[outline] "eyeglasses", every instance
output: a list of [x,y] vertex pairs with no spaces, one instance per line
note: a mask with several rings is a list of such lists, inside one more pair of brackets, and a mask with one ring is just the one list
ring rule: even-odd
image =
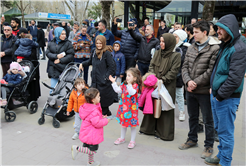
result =
[[11,31],[11,29],[4,29],[4,31]]

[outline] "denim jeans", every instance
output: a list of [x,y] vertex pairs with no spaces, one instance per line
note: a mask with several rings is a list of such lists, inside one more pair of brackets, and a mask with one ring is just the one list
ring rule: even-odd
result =
[[220,164],[224,166],[229,166],[231,165],[233,149],[234,147],[234,131],[235,125],[234,127],[234,122],[236,118],[236,111],[240,102],[240,98],[232,98],[226,99],[222,101],[217,101],[215,97],[211,94],[210,98],[211,100],[212,111],[214,120],[214,126],[216,131],[217,131],[219,139],[219,143],[218,148],[219,152],[218,152],[217,156],[220,160]]
[[184,101],[183,92],[183,88],[180,88],[176,87],[176,101],[178,105],[179,111],[184,111]]
[[[51,78],[51,87],[54,88],[58,82],[58,78]],[[53,91],[54,90],[50,90],[50,95]]]
[[[83,73],[84,76],[83,76],[86,83],[87,85],[88,78],[88,74],[89,66],[83,66],[83,71],[84,75]],[[88,60],[90,58],[74,58],[74,62],[82,63],[83,62]]]
[[138,63],[138,68],[140,71],[142,75],[142,76],[146,74],[148,72],[150,63],[146,63],[138,62],[137,65]]
[[211,109],[210,96],[209,94],[197,94],[191,93],[187,91],[186,95],[188,115],[189,115],[189,128],[190,130],[188,134],[189,140],[196,142],[198,141],[198,137],[197,133],[198,129],[199,111],[199,106],[201,109],[201,111],[203,115],[203,120],[205,127],[205,136],[204,147],[213,147],[214,141],[214,129],[213,118]]

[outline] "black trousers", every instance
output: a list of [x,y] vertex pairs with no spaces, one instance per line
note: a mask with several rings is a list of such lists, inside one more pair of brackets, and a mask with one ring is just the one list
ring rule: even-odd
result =
[[104,115],[111,116],[112,114],[110,110],[109,111],[109,107],[102,107],[102,114]]
[[207,147],[213,147],[214,141],[214,127],[212,111],[211,109],[210,96],[209,94],[197,94],[191,93],[187,91],[186,94],[187,107],[189,116],[189,128],[190,130],[188,134],[189,140],[196,142],[198,141],[198,134],[197,136],[199,117],[199,108],[200,106],[201,110],[203,116],[203,120],[205,127],[205,137],[204,146]]

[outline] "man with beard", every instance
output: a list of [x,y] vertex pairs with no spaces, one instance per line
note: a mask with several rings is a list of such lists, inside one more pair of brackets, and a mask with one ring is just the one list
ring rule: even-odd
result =
[[12,18],[11,20],[11,24],[12,32],[13,36],[17,36],[17,34],[19,31],[20,20],[17,18]]
[[92,29],[90,33],[90,38],[91,36],[92,40],[94,40],[96,33],[98,30],[98,22],[95,22],[94,24],[94,28]]
[[139,52],[137,58],[137,62],[138,68],[141,72],[142,76],[146,74],[144,73],[147,73],[149,68],[150,62],[152,58],[151,50],[156,48],[159,44],[159,41],[153,34],[154,29],[153,28],[151,25],[147,25],[145,31],[145,36],[139,35],[134,31],[132,27],[128,27],[130,34],[134,40],[135,40],[140,43],[139,48]]
[[34,24],[36,23],[35,20],[31,20],[31,24],[32,25],[28,26],[27,31],[28,29],[28,33],[30,33],[32,35],[33,39],[33,41],[37,42],[37,36],[38,30],[36,25]]
[[[115,41],[115,40],[114,36],[110,30],[106,29],[107,25],[107,24],[106,20],[103,19],[99,21],[98,26],[98,31],[96,33],[94,40],[95,40],[98,35],[102,35],[105,36],[106,40],[106,45],[110,45],[113,46],[113,45]],[[93,41],[92,49],[95,48],[95,41]]]

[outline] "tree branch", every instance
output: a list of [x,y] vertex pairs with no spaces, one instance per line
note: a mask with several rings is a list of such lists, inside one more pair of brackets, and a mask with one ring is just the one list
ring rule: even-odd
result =
[[69,9],[73,16],[74,16],[74,13],[72,9],[69,4],[68,4],[66,0],[64,2]]
[[28,3],[23,10],[24,12],[27,7],[28,6],[30,5]]

